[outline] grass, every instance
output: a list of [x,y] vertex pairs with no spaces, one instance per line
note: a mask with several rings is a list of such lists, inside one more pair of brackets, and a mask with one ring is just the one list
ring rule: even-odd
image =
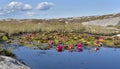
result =
[[30,23],[24,22],[26,23],[22,22],[24,23],[0,23],[0,32],[3,33],[8,33],[10,35],[17,33],[24,32],[51,32],[55,31],[66,32],[83,32],[81,33],[86,32],[96,34],[112,34],[116,33],[116,31],[112,29],[110,29],[107,27],[98,26],[92,25],[83,25],[80,23],[64,24],[66,23],[32,23],[28,22]]
[[115,27],[119,29],[120,29],[120,20],[117,25]]

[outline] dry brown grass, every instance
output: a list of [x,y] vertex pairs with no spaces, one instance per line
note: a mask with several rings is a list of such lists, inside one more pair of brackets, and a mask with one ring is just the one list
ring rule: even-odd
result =
[[37,32],[41,31],[42,32],[46,31],[49,32],[54,31],[58,31],[65,32],[63,31],[70,32],[88,32],[93,33],[104,34],[108,34],[115,33],[115,31],[107,28],[107,27],[98,26],[92,25],[83,25],[79,23],[69,24],[52,23],[48,24],[50,23],[0,23],[0,31],[2,31],[8,33],[10,35],[15,33],[24,32]]

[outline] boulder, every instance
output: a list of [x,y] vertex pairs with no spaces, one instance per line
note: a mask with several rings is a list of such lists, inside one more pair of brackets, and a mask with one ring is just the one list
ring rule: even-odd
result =
[[0,69],[31,69],[27,66],[26,66],[17,60],[13,58],[5,56],[0,55]]
[[114,39],[120,40],[120,34],[116,34],[118,35],[114,35]]

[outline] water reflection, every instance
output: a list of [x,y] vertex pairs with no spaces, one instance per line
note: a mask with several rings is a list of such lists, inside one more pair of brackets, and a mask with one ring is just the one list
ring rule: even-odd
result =
[[[58,51],[56,52],[64,52],[64,50],[68,51],[69,52],[84,52],[82,51],[87,50],[89,52],[94,51],[95,52],[100,51],[100,47],[84,47],[78,46],[80,47],[76,46],[78,47],[68,46],[70,47],[66,50],[63,45],[60,45],[56,47],[52,47],[48,50],[52,50],[51,49]],[[4,44],[4,49],[9,49],[10,48],[15,50],[19,48],[19,47],[23,47],[24,46],[20,45],[19,45],[12,43],[10,44]],[[41,50],[36,46],[32,46],[30,47],[25,47],[23,48],[30,48],[34,50]],[[41,47],[43,47],[48,46],[44,44],[45,45]],[[114,48],[114,51],[116,51],[116,48]]]
[[[29,66],[33,69],[115,69],[113,68],[118,69],[120,69],[119,62],[120,64],[120,60],[118,60],[120,57],[119,52],[120,54],[120,50],[118,48],[115,53],[114,48],[103,48],[105,47],[97,48],[93,48],[91,47],[87,48],[83,48],[76,50],[78,51],[72,50],[65,50],[61,52],[58,52],[56,49],[44,50],[35,49],[23,47],[19,47],[18,49],[14,50],[14,54],[16,54],[17,58],[21,60],[23,62]],[[73,53],[70,53],[71,52]],[[80,52],[82,53],[79,53]]]
[[100,50],[100,48],[96,47],[98,48],[94,48],[94,52],[96,52]]
[[81,48],[77,50],[79,51],[77,52],[83,52],[83,49]]
[[[119,66],[120,60],[119,61],[120,55],[120,49],[116,48],[112,48],[98,47],[87,47],[77,48],[65,50],[62,46],[62,45],[56,47],[56,48],[52,48],[48,50],[41,50],[38,48],[29,48],[21,46],[19,47],[15,45],[13,45],[13,46],[14,50],[15,51],[13,51],[16,56],[18,60],[20,60],[33,69],[120,69],[120,64]],[[9,47],[12,46],[12,45],[8,45]],[[60,47],[60,48],[58,52],[58,48]]]

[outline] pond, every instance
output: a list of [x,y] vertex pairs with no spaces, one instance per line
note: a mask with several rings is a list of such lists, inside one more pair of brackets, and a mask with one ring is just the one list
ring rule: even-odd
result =
[[57,52],[56,49],[44,50],[40,50],[36,48],[29,48],[21,46],[22,47],[18,47],[14,48],[13,53],[16,55],[17,59],[24,63],[33,69],[120,69],[120,49],[118,48],[111,48],[101,47],[98,51],[94,51],[94,48],[84,49],[82,50],[84,51],[76,52],[70,52],[67,50],[62,51],[64,52]]

